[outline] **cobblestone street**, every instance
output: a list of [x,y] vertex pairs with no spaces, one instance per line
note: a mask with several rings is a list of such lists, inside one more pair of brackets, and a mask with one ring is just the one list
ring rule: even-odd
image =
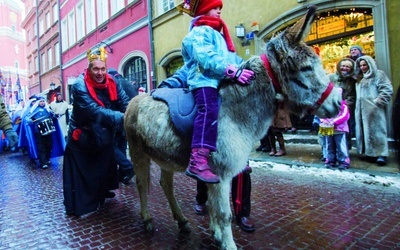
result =
[[[152,168],[152,177],[150,199],[150,208],[156,230],[152,233],[145,233],[139,213],[140,207],[136,185],[121,185],[114,199],[108,199],[102,208],[95,212],[81,217],[67,216],[64,211],[62,189],[62,158],[52,159],[52,167],[45,169],[36,169],[22,153],[0,153],[0,249],[217,249],[208,226],[208,216],[197,216],[192,209],[195,202],[195,181],[181,173],[175,175],[176,196],[180,202],[184,213],[189,220],[192,230],[191,234],[180,234],[176,223],[173,219],[168,204],[158,183],[159,173],[158,168]],[[383,185],[379,183],[366,183],[362,181],[350,181],[327,174],[319,175],[309,175],[293,171],[276,171],[273,165],[252,164],[252,209],[251,218],[256,222],[256,231],[252,233],[245,233],[234,223],[232,224],[235,241],[239,249],[400,249],[400,208],[399,187],[395,185]]]

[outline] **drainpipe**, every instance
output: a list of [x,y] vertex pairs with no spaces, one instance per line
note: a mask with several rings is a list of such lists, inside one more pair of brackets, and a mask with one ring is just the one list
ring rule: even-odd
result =
[[[59,52],[60,71],[61,90],[61,92],[65,100],[67,98],[66,94],[66,90],[64,87],[64,79],[63,70],[62,65],[63,67],[62,58],[62,48],[61,29],[61,17],[60,10],[61,12],[60,5],[60,0],[57,0],[58,12],[58,30],[59,36],[58,34],[59,49],[58,54]],[[68,98],[69,100],[69,95]]]
[[43,92],[42,91],[41,74],[41,61],[40,46],[40,42],[39,19],[39,11],[38,0],[36,0],[36,25],[37,35],[36,33],[37,38],[37,42],[38,66],[38,73],[39,89],[39,93]]
[[147,1],[148,17],[148,26],[149,30],[150,48],[150,53],[152,69],[151,73],[152,85],[152,89],[155,89],[157,81],[155,72],[156,66],[155,62],[154,49],[153,33],[152,20],[152,16],[153,10],[151,0],[149,0]]

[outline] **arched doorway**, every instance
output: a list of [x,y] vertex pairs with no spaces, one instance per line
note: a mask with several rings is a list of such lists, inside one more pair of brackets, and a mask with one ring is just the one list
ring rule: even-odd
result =
[[123,76],[131,82],[140,86],[138,87],[142,87],[144,88],[146,92],[148,92],[147,85],[147,69],[145,60],[142,57],[138,56],[134,56],[129,60],[125,63],[123,71]]

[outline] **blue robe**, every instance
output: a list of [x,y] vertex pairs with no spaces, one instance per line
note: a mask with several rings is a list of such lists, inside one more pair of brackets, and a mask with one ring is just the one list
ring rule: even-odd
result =
[[[27,117],[31,117],[35,115],[35,113],[33,113],[23,117],[20,126],[21,127],[20,132],[19,138],[18,147],[24,147],[28,149],[28,157],[33,160],[38,159],[38,151],[35,136],[35,125],[28,122]],[[52,120],[55,127],[56,131],[52,133],[53,144],[52,147],[51,158],[62,156],[64,153],[66,143],[57,118],[53,117]]]

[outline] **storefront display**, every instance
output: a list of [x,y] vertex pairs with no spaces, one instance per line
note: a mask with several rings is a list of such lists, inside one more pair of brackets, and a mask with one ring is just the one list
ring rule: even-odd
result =
[[360,45],[363,49],[363,53],[369,55],[373,57],[375,56],[374,45],[374,35],[373,31],[365,33],[356,35],[349,37],[345,37],[329,41],[324,43],[316,44],[312,45],[312,46],[317,54],[320,55],[323,62],[324,67],[327,73],[332,73],[336,71],[336,66],[338,62],[343,58],[349,56],[350,47],[354,45]]

